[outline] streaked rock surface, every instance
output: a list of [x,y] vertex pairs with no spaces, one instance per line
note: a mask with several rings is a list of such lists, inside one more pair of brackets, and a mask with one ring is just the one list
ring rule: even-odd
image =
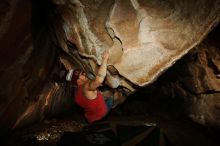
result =
[[[133,0],[129,1],[121,0],[102,0],[98,1],[82,0],[73,0],[69,2],[65,1],[65,5],[60,6],[60,12],[64,21],[63,27],[68,40],[75,45],[78,50],[80,55],[87,58],[93,66],[99,64],[100,64],[101,55],[104,50],[110,50],[110,57],[109,64],[118,71],[119,76],[126,79],[132,83],[142,87],[152,82],[162,73],[202,40],[211,29],[215,25],[219,22],[220,6],[220,0],[212,1],[205,0],[199,1],[180,1],[182,2],[171,0],[167,1],[155,0]],[[94,66],[93,68],[94,72],[96,69]]]
[[[0,125],[1,131],[8,131],[11,129],[44,119],[46,117],[51,116],[70,108],[68,103],[72,103],[72,87],[64,83],[59,78],[60,71],[65,68],[72,67],[81,68],[87,71],[92,79],[101,61],[101,55],[106,50],[110,50],[110,56],[108,70],[108,76],[104,85],[117,90],[122,89],[129,94],[133,93],[141,86],[146,86],[153,82],[179,59],[186,54],[198,44],[203,41],[211,29],[215,27],[219,22],[220,6],[220,0],[180,1],[169,0],[165,1],[159,0],[114,0],[30,0],[2,0],[0,6],[0,65]],[[219,91],[219,74],[213,75],[211,69],[200,69],[207,64],[204,57],[198,71],[193,65],[189,65],[190,72],[189,74],[192,78],[184,81],[185,85],[195,91],[203,91],[207,89]],[[206,95],[201,97],[201,100],[189,109],[189,111],[196,111],[196,113],[190,112],[192,118],[196,121],[205,125],[203,119],[210,120],[209,124],[218,123],[215,125],[220,125],[218,121],[218,109],[214,108],[218,102],[217,95],[210,98]],[[215,65],[219,68],[219,60],[212,51],[209,57]],[[207,113],[201,116],[196,114],[204,109],[202,108],[207,101],[211,102],[205,106],[209,109]],[[178,93],[191,100],[188,92],[182,91]],[[205,73],[208,73],[210,78],[202,80],[201,77],[205,77]],[[71,62],[69,67],[64,60]],[[192,84],[199,85],[192,88]],[[181,91],[173,87],[172,90]],[[192,72],[197,70],[198,75]]]

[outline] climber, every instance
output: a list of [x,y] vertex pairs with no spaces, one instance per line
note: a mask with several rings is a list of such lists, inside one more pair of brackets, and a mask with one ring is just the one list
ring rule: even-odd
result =
[[76,85],[75,96],[74,101],[84,110],[84,114],[88,122],[91,123],[100,120],[107,115],[107,114],[113,106],[113,100],[114,97],[111,96],[107,98],[103,96],[101,92],[98,89],[102,84],[106,76],[107,68],[107,63],[109,56],[108,50],[103,53],[102,60],[102,62],[97,72],[96,76],[94,80],[89,80],[91,79],[87,78],[86,73],[78,69],[72,70],[74,69],[69,70],[69,71],[66,77],[66,80],[71,82]]

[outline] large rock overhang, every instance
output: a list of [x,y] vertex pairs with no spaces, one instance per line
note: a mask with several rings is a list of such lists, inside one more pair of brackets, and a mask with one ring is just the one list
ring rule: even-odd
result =
[[[104,50],[109,50],[110,52],[109,66],[117,70],[120,77],[130,82],[139,86],[145,86],[151,83],[157,79],[157,77],[174,64],[179,59],[186,54],[199,43],[200,43],[212,28],[219,22],[220,6],[220,0],[215,0],[211,1],[207,0],[193,1],[179,1],[171,0],[167,1],[157,0],[132,0],[128,1],[122,0],[102,0],[98,1],[82,0],[73,0],[69,2],[54,0],[54,3],[56,3],[64,21],[63,27],[68,40],[76,46],[80,55],[88,59],[94,71],[96,68],[94,65],[101,63],[101,55]],[[66,52],[70,52],[67,48]]]

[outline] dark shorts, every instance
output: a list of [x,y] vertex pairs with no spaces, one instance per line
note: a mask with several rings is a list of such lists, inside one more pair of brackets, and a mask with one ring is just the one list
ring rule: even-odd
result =
[[107,106],[109,112],[112,108],[113,104],[113,97],[111,96],[112,97],[107,97],[105,98],[105,102]]

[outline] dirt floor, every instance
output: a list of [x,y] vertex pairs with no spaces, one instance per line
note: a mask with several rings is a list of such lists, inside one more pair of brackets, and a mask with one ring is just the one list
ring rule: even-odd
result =
[[[159,127],[161,132],[162,130],[165,135],[171,144],[168,145],[181,146],[219,146],[220,142],[216,134],[218,134],[209,129],[198,125],[189,120],[189,119],[178,116],[178,113],[174,114],[163,107],[163,111],[159,110],[153,112],[154,109],[151,107],[146,108],[147,104],[145,104],[141,101],[128,101],[122,105],[112,110],[112,112],[104,119],[97,123],[108,123],[114,129],[115,125],[151,125]],[[27,127],[14,132],[5,139],[4,145],[29,146],[55,146],[60,140],[64,132],[79,132],[88,125],[83,116],[79,111],[75,110],[60,114],[56,117],[45,120],[39,123],[33,124]],[[133,144],[122,145],[124,146],[128,146]]]

